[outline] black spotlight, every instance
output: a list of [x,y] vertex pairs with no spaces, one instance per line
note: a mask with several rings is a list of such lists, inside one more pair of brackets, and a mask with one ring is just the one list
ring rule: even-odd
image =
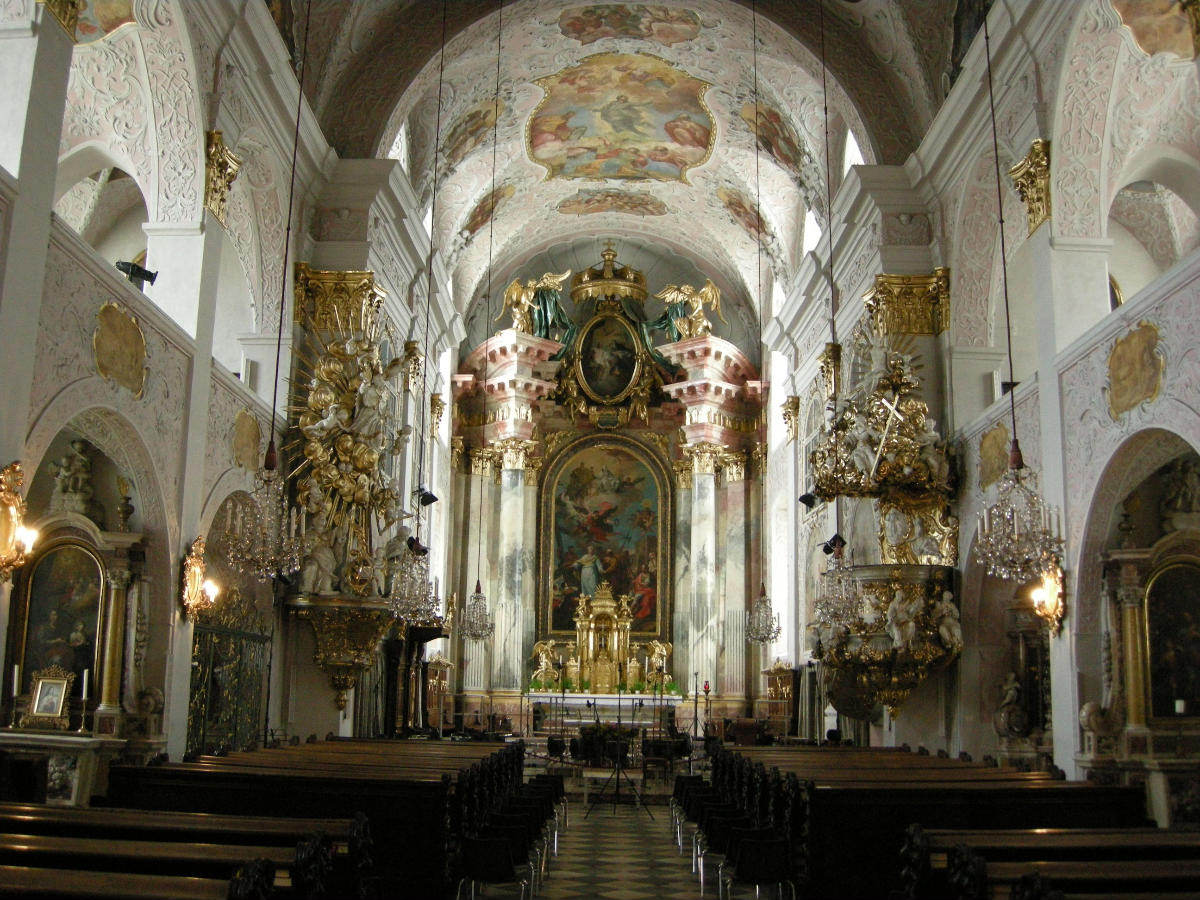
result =
[[415,555],[420,556],[428,555],[429,549],[423,545],[415,535],[408,536],[406,543],[409,550]]
[[120,271],[126,275],[128,281],[134,284],[141,291],[146,283],[154,284],[158,273],[150,271],[139,265],[131,261],[116,261],[115,266]]
[[846,541],[839,533],[835,533],[832,537],[821,545],[824,554],[830,555],[846,546]]
[[813,509],[817,501],[817,497],[812,492],[807,492],[798,498],[799,502],[803,504],[809,510]]
[[421,506],[428,506],[438,501],[437,496],[431,491],[422,486],[417,488],[414,492],[414,496],[416,496]]

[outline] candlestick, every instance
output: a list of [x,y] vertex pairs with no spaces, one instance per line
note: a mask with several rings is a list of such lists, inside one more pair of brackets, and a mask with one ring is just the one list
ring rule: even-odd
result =
[[82,701],[86,704],[89,694],[88,690],[89,686],[89,679],[90,669],[85,669],[82,676]]
[[14,665],[13,670],[13,674],[12,697],[15,698],[19,695],[20,685],[20,665]]
[[1176,715],[1184,715],[1186,712],[1186,699],[1176,699],[1174,702],[1174,706]]

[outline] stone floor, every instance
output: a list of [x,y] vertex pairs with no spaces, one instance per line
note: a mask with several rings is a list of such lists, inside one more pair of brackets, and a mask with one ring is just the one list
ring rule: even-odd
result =
[[[591,792],[592,808],[582,802],[581,785],[568,782],[570,800],[568,828],[559,835],[559,856],[551,860],[550,871],[537,897],[547,900],[691,900],[700,896],[698,877],[691,870],[690,850],[682,856],[673,840],[669,807],[666,803],[671,789],[669,784],[653,778],[648,786],[646,808],[633,805],[627,786],[623,784],[620,805],[612,803],[612,785],[601,795],[604,785],[598,782]],[[518,898],[516,886],[488,886],[482,896],[490,898]],[[704,897],[716,898],[716,864],[708,866]],[[754,898],[754,887],[738,887],[733,898]],[[774,896],[773,890],[763,888],[763,898]]]

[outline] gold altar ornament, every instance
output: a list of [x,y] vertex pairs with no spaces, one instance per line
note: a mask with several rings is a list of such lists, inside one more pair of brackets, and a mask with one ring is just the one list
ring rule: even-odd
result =
[[19,461],[15,461],[0,470],[0,585],[11,577],[12,570],[24,564],[33,547],[38,535],[37,531],[24,525],[26,502],[19,492],[24,480],[23,470]]
[[1033,140],[1029,154],[1010,169],[1009,173],[1020,196],[1026,207],[1028,226],[1028,234],[1032,235],[1040,225],[1051,217],[1050,166],[1050,142],[1041,138]]
[[1159,333],[1156,325],[1143,320],[1133,329],[1115,341],[1108,357],[1108,384],[1105,389],[1112,418],[1117,420],[1126,412],[1145,402],[1155,399],[1160,391],[1165,367],[1165,360],[1159,348]]
[[228,193],[243,162],[224,144],[222,132],[217,130],[207,132],[206,140],[205,193],[204,200],[205,206],[223,227],[226,223]]
[[523,287],[517,278],[508,286],[503,297],[502,308],[494,321],[500,321],[506,312],[511,314],[512,320],[511,328],[524,333],[547,337],[534,319],[539,309],[536,296],[538,291],[547,290],[561,292],[563,282],[572,274],[569,269],[561,273],[545,273],[537,280],[529,279]]
[[143,397],[147,369],[146,362],[147,354],[145,337],[135,317],[125,312],[115,302],[108,302],[101,307],[97,315],[97,326],[93,334],[93,349],[95,363],[100,376],[114,382],[130,391],[137,400]]
[[213,606],[220,591],[215,582],[206,578],[205,538],[201,536],[193,541],[183,564],[181,601],[186,619],[194,623],[200,614]]
[[374,665],[377,646],[395,621],[391,612],[386,606],[353,605],[333,603],[326,605],[308,605],[299,609],[298,615],[310,622],[315,638],[314,663],[326,673],[335,692],[335,704],[339,710],[344,709],[348,700],[346,694],[356,686],[362,672]]
[[704,311],[706,305],[710,307],[722,323],[728,324],[722,315],[720,291],[709,278],[698,292],[690,283],[679,286],[668,284],[654,296],[666,305],[666,318],[665,329],[671,342],[711,335],[711,323]]

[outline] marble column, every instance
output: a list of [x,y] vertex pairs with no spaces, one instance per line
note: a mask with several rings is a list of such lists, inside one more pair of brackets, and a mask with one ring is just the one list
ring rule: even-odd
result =
[[94,716],[94,730],[98,733],[119,738],[121,729],[121,688],[123,680],[124,636],[127,591],[131,580],[131,573],[127,568],[111,567],[106,582],[108,597],[105,611],[102,656],[102,669],[99,680],[99,701]]
[[675,507],[674,604],[671,637],[673,648],[669,671],[679,687],[690,690],[691,682],[690,626],[692,613],[691,568],[691,552],[692,469],[689,459],[674,462],[674,470],[676,482]]
[[721,460],[724,486],[721,499],[720,556],[722,563],[720,572],[723,631],[723,647],[720,654],[721,666],[716,689],[723,698],[745,697],[746,692],[746,652],[745,621],[747,605],[747,567],[750,551],[747,530],[749,525],[747,517],[749,485],[745,478],[746,454],[739,452],[725,453]]
[[[477,580],[489,600],[489,609],[494,615],[497,585],[493,577],[494,569],[490,563],[488,553],[494,538],[488,526],[496,520],[493,509],[494,452],[487,449],[471,449],[470,457],[469,489],[465,497],[467,526],[462,530],[463,540],[467,543],[463,606],[467,603]],[[464,638],[462,644],[462,687],[465,692],[485,692],[490,686],[489,651],[492,645],[491,640],[477,641]]]
[[718,615],[717,528],[718,524],[716,482],[717,467],[723,448],[716,444],[700,443],[685,447],[692,461],[692,501],[690,533],[692,579],[691,584],[692,602],[689,639],[689,657],[692,670],[699,673],[701,683],[708,680],[719,693],[718,670]]
[[493,539],[499,558],[499,584],[494,606],[495,626],[492,661],[492,690],[519,691],[523,686],[523,669],[525,650],[523,638],[523,607],[532,606],[531,592],[532,582],[531,548],[525,544],[525,461],[532,442],[512,439],[498,442],[496,448],[500,457],[500,519],[498,532]]

